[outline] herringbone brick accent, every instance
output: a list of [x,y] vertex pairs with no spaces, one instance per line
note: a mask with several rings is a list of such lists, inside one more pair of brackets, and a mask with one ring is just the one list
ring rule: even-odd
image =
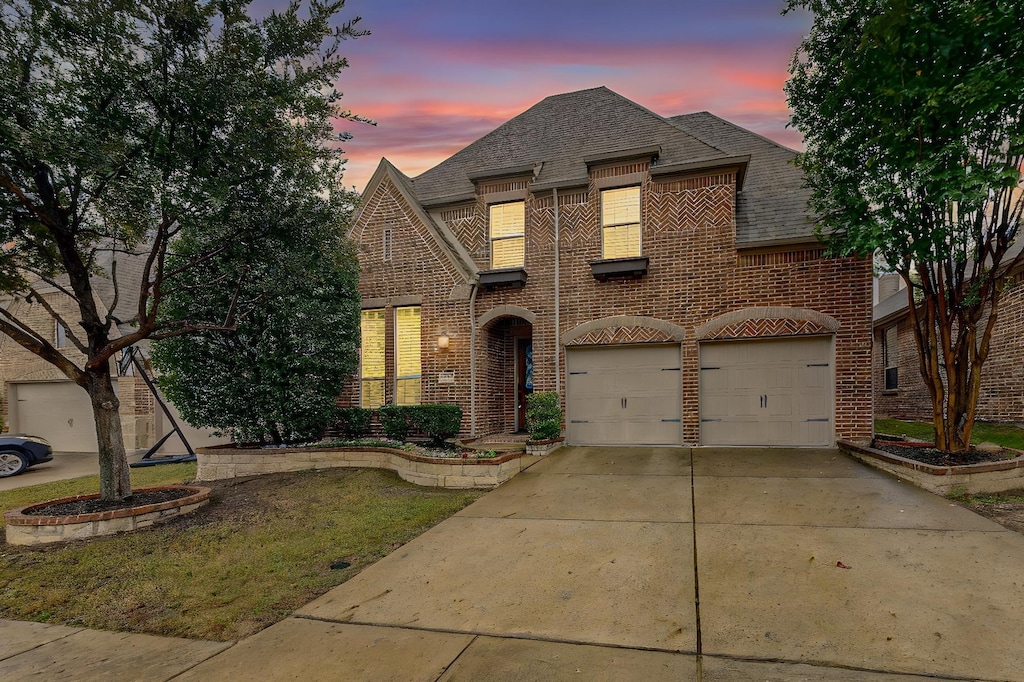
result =
[[645,232],[657,234],[664,232],[691,230],[704,227],[728,227],[733,223],[732,186],[715,186],[704,189],[692,189],[673,191],[654,191],[650,193],[645,227]]
[[673,342],[672,338],[662,330],[645,327],[612,327],[589,333],[570,342],[567,346],[615,345],[622,344],[651,343],[662,343]]
[[829,332],[820,325],[811,321],[774,318],[775,319],[753,319],[725,327],[708,338],[712,339],[729,339],[805,335],[827,333]]
[[479,267],[485,269],[489,268],[489,252],[487,240],[488,231],[486,206],[482,208],[475,205],[470,205],[447,210],[441,215],[458,240],[463,244]]

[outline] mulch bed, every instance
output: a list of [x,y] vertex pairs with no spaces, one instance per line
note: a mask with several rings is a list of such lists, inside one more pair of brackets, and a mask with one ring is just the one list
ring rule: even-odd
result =
[[105,501],[98,499],[87,499],[40,506],[25,510],[23,514],[34,516],[64,516],[120,510],[165,502],[179,499],[194,494],[195,490],[181,489],[135,492],[130,498],[120,501]]
[[1014,455],[1006,451],[995,453],[984,452],[974,449],[964,453],[945,453],[927,445],[915,446],[891,443],[883,439],[876,439],[873,447],[888,453],[934,466],[954,466],[1004,461]]

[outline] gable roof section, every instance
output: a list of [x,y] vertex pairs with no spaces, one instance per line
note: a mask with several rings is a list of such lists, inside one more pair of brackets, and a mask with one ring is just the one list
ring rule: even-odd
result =
[[728,156],[715,146],[697,138],[687,131],[605,87],[591,89],[550,96],[411,181],[416,195],[424,204],[436,204],[447,200],[456,201],[474,193],[475,188],[470,179],[494,170],[541,166],[534,179],[534,186],[551,186],[575,183],[583,185],[588,183],[587,160],[633,150],[648,150],[660,148],[660,163],[680,163],[695,160],[715,159]]
[[[382,158],[377,169],[367,185],[363,193],[364,200],[372,196],[384,179],[388,178],[397,189],[438,246],[466,282],[474,281],[479,270],[467,250],[444,223],[436,221],[426,213],[414,193],[410,179],[386,159]],[[352,219],[348,236],[359,222],[365,205],[365,201],[359,205]]]
[[751,247],[768,243],[802,242],[814,239],[812,216],[807,204],[811,192],[803,186],[804,177],[801,170],[791,163],[798,153],[707,112],[700,112],[668,118],[670,122],[702,140],[732,155],[749,155],[750,159],[742,191],[737,196],[736,220],[737,226],[737,247]]

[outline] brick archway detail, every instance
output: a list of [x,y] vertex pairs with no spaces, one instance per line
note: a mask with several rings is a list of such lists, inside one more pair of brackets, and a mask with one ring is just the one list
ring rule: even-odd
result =
[[532,325],[535,324],[537,314],[527,309],[518,306],[508,305],[502,305],[492,308],[478,317],[476,323],[477,329],[483,329],[486,325],[495,320],[502,317],[518,317],[524,319]]
[[564,333],[561,337],[561,343],[566,346],[591,345],[600,345],[622,343],[682,342],[685,337],[685,329],[677,325],[655,318],[640,316],[624,316],[612,316],[586,322]]
[[764,336],[786,336],[837,332],[841,325],[834,317],[810,309],[783,307],[751,307],[730,312],[715,318],[695,329],[695,337],[699,340],[719,338],[745,338]]

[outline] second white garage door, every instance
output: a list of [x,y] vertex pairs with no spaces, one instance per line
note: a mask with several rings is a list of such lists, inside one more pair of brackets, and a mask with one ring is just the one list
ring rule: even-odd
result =
[[567,438],[570,443],[592,445],[678,445],[681,439],[680,424],[681,400],[680,354],[678,345],[654,345],[569,349],[566,354],[568,374],[567,385]]
[[700,347],[700,397],[701,443],[708,445],[831,446],[834,440],[831,338],[813,337],[804,339],[792,339],[703,343]]

